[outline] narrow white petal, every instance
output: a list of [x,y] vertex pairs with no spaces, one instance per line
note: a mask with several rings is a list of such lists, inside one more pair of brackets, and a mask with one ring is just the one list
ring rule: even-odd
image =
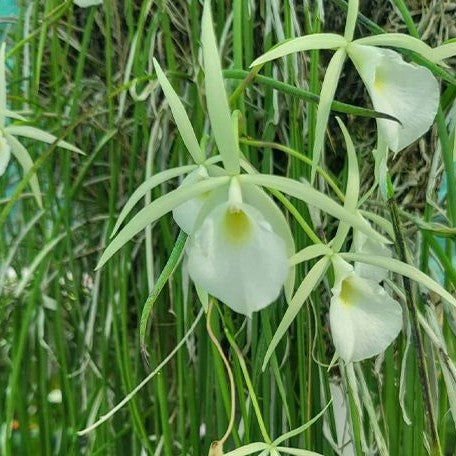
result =
[[4,174],[9,162],[11,154],[11,148],[6,139],[2,136],[0,136],[0,177]]
[[429,129],[433,122],[437,111],[439,100],[439,88],[437,80],[427,68],[405,62],[397,52],[387,49],[382,49],[370,46],[351,44],[347,50],[367,88],[375,110],[392,115],[399,120],[401,124],[391,120],[377,119],[379,134],[384,137],[391,151],[397,152],[415,141]]
[[352,273],[348,275],[336,284],[332,291],[333,295],[330,308],[330,321],[333,340],[337,352],[343,360],[347,362],[360,361],[382,353],[394,340],[400,332],[402,325],[402,312],[400,304],[390,297],[382,287],[371,281],[363,279]]
[[189,258],[188,267],[192,280],[209,293],[223,302],[236,312],[249,316],[255,311],[262,309],[274,301],[278,296],[289,272],[289,267],[285,242],[272,228],[257,209],[245,203],[241,203],[234,211],[229,202],[217,206],[205,219],[201,226],[191,238],[187,250]]

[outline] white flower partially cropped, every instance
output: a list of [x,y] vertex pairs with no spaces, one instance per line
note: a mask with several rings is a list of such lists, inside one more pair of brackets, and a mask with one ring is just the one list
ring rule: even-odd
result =
[[[33,160],[25,147],[17,140],[16,136],[21,136],[50,144],[55,142],[58,139],[54,135],[34,127],[25,125],[7,125],[6,118],[10,118],[24,122],[27,120],[19,114],[8,109],[6,91],[6,63],[5,59],[6,43],[2,42],[0,49],[0,177],[4,174],[9,163],[11,154],[16,158],[24,170],[25,175],[32,168],[33,164]],[[33,175],[30,179],[30,186],[39,206],[42,207],[42,200],[41,193],[37,176]],[[83,153],[80,149],[64,141],[58,141],[57,146],[79,153]]]
[[260,310],[276,300],[289,274],[288,254],[285,240],[273,230],[272,221],[268,221],[263,213],[255,207],[243,201],[241,188],[237,179],[232,177],[229,191],[230,195],[228,201],[218,205],[211,210],[191,237],[187,252],[189,274],[194,282],[235,311],[250,317],[254,311]]
[[330,307],[330,322],[333,341],[338,355],[346,362],[360,361],[380,354],[395,340],[402,327],[402,310],[400,304],[388,295],[384,288],[375,281],[363,278],[354,271],[353,267],[338,256],[334,256],[333,263],[335,274],[335,278]]
[[347,48],[347,53],[355,65],[369,93],[375,110],[388,114],[398,119],[400,123],[391,120],[376,118],[379,133],[385,140],[390,150],[396,153],[409,145],[428,131],[434,120],[437,111],[439,100],[439,86],[437,80],[428,68],[405,62],[400,54],[392,50],[351,43]]
[[316,134],[313,151],[312,182],[324,143],[324,138],[330,111],[344,63],[347,56],[352,59],[370,95],[374,108],[381,114],[385,114],[398,120],[377,119],[379,134],[379,141],[383,141],[395,153],[409,145],[425,133],[431,126],[437,111],[439,96],[439,89],[437,81],[431,72],[426,68],[405,62],[400,54],[392,50],[380,48],[384,46],[401,48],[415,52],[430,60],[434,60],[447,54],[445,50],[439,53],[433,52],[432,48],[419,39],[400,33],[386,33],[353,40],[358,11],[359,0],[349,0],[346,24],[344,35],[329,33],[312,34],[284,41],[256,59],[251,66],[261,65],[267,62],[295,52],[317,49],[327,49],[336,51],[328,65],[322,85],[316,120]]

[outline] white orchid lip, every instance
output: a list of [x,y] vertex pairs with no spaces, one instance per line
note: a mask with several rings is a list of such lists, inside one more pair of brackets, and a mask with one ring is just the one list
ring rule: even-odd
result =
[[335,272],[335,283],[333,288],[330,309],[330,321],[332,336],[338,355],[346,362],[355,362],[375,356],[381,353],[392,343],[399,333],[402,327],[402,309],[398,302],[389,296],[384,289],[374,281],[366,279],[356,274],[350,265],[335,255],[333,261]]
[[228,200],[213,207],[207,214],[190,238],[187,250],[189,274],[194,282],[235,311],[248,316],[272,303],[278,296],[289,274],[289,266],[286,241],[276,232],[258,209],[243,201],[241,188],[237,179],[232,177],[228,192]]
[[439,88],[438,83],[431,71],[424,67],[405,62],[400,54],[392,50],[354,43],[347,45],[347,52],[364,82],[371,98],[375,110],[391,115],[399,121],[377,118],[378,131],[393,152],[397,152],[405,148],[425,133],[433,123],[437,111],[439,99]]

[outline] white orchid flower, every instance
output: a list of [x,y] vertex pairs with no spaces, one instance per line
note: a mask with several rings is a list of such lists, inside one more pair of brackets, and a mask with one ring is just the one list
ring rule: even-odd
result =
[[330,307],[330,322],[332,335],[337,354],[346,362],[360,361],[382,353],[396,338],[402,327],[402,310],[400,304],[388,295],[386,291],[376,281],[364,278],[356,273],[350,264],[335,255],[332,259],[335,274],[335,278]]
[[439,99],[439,85],[431,71],[426,68],[405,62],[400,54],[394,51],[376,47],[383,46],[402,48],[416,52],[431,60],[437,57],[429,46],[420,40],[401,33],[389,33],[352,40],[358,12],[358,0],[350,0],[344,36],[331,33],[317,33],[284,41],[255,60],[251,66],[256,66],[295,52],[317,49],[332,49],[336,51],[329,64],[322,85],[316,123],[316,134],[313,152],[314,165],[312,172],[312,181],[315,173],[315,167],[319,160],[324,141],[325,132],[331,106],[343,66],[347,56],[353,61],[370,95],[374,108],[384,114],[391,116],[400,122],[377,118],[379,138],[384,140],[389,148],[395,153],[409,145],[425,133],[431,126],[437,111]]
[[238,179],[233,177],[230,184],[228,201],[213,208],[190,239],[188,247],[188,269],[192,280],[209,293],[237,312],[251,317],[252,313],[266,307],[277,298],[289,274],[288,252],[285,240],[279,235],[258,208],[243,201],[242,192]]
[[[9,118],[25,122],[27,120],[19,114],[8,109],[6,99],[6,63],[5,59],[6,43],[2,42],[0,49],[0,177],[4,174],[8,165],[11,154],[18,160],[26,175],[33,166],[33,160],[25,147],[17,140],[16,136],[21,136],[33,139],[50,144],[54,143],[58,139],[54,135],[34,127],[23,125],[17,125],[13,124],[7,125],[6,118]],[[42,200],[41,193],[37,176],[33,175],[30,180],[30,185],[39,206],[42,207]],[[76,152],[83,154],[81,150],[74,146],[64,141],[58,141],[57,146]]]
[[[356,213],[337,204],[331,198],[300,182],[284,177],[252,173],[241,174],[236,116],[231,116],[223,80],[220,61],[211,18],[210,1],[205,0],[202,27],[202,39],[207,107],[215,141],[220,155],[207,159],[199,144],[183,105],[158,63],[154,61],[157,76],[172,113],[183,142],[196,164],[170,169],[150,177],[134,192],[120,213],[111,237],[115,236],[100,258],[97,268],[101,267],[127,242],[148,225],[172,210],[176,222],[189,236],[187,252],[189,274],[200,290],[210,293],[239,313],[249,315],[274,301],[284,285],[286,299],[291,300],[294,286],[294,267],[287,262],[295,250],[293,237],[283,213],[261,187],[278,190],[316,207],[360,230],[379,241],[386,241]],[[188,174],[179,187],[157,199],[141,210],[119,231],[120,227],[128,214],[146,193],[167,180]],[[223,168],[214,164],[222,160]],[[243,164],[249,172],[253,172],[250,167]]]

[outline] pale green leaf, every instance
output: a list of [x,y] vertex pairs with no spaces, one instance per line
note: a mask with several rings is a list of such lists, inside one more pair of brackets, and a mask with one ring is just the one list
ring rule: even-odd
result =
[[284,41],[273,48],[253,61],[250,67],[257,66],[278,58],[283,57],[292,53],[316,49],[334,49],[344,47],[347,43],[346,39],[341,35],[330,33],[320,33],[316,34],[312,34],[291,39]]
[[239,158],[238,141],[232,128],[231,116],[222,74],[220,58],[218,51],[214,32],[211,12],[210,1],[206,0],[204,5],[204,9],[202,23],[202,43],[204,63],[205,78],[206,100],[208,112],[216,143],[223,160],[224,165],[227,172],[234,175],[239,173],[240,169]]
[[352,42],[360,45],[381,46],[394,47],[401,48],[416,52],[428,59],[432,59],[435,55],[435,51],[428,45],[419,39],[413,37],[402,33],[386,33],[382,34],[374,35],[358,39]]
[[181,187],[162,196],[138,212],[129,222],[117,235],[106,248],[102,255],[96,268],[97,269],[101,268],[120,248],[148,225],[187,200],[212,190],[228,182],[230,177],[225,176],[207,179],[196,184]]
[[[9,144],[11,148],[11,152],[16,158],[19,162],[23,169],[25,175],[29,172],[33,165],[33,161],[30,155],[27,150],[15,137],[11,135],[5,130],[5,137]],[[30,179],[30,186],[37,202],[40,208],[43,207],[42,203],[42,199],[41,192],[37,176],[34,174]]]
[[341,72],[346,56],[346,52],[344,48],[339,48],[330,61],[327,67],[321,89],[320,96],[320,101],[318,105],[315,131],[316,131],[313,150],[312,162],[311,183],[313,183],[315,177],[316,169],[319,163],[321,154],[323,148],[327,125],[331,107],[337,87]]
[[264,370],[273,352],[293,321],[299,311],[307,298],[322,278],[330,263],[330,259],[328,257],[324,257],[315,264],[307,274],[292,299],[270,343],[266,352],[262,367],[262,370]]
[[[10,125],[3,130],[15,136],[21,136],[33,139],[44,142],[48,144],[54,143],[57,139],[57,137],[49,133],[37,128],[31,126],[19,125]],[[65,141],[61,140],[57,142],[57,146],[71,151],[85,155],[85,153],[75,146]]]
[[360,262],[380,267],[395,273],[399,274],[417,282],[440,296],[452,305],[456,307],[456,299],[440,285],[428,276],[418,269],[408,264],[392,258],[367,254],[353,253],[342,253],[339,255],[348,261]]
[[115,235],[123,221],[139,200],[146,195],[147,192],[164,182],[178,176],[192,171],[198,167],[198,165],[187,165],[163,171],[152,176],[145,180],[134,192],[130,197],[122,209],[117,219],[116,223],[110,236],[111,238]]
[[361,231],[369,237],[389,245],[390,241],[373,229],[359,214],[350,212],[338,204],[326,195],[305,184],[286,177],[262,174],[256,174],[254,175],[243,175],[239,176],[240,182],[247,182],[266,187],[275,189],[306,202],[309,205],[314,206],[340,220],[349,223],[352,227]]
[[156,59],[154,57],[153,61],[158,80],[159,81],[174,118],[178,130],[187,149],[196,163],[200,164],[204,162],[205,156],[201,149],[190,121],[183,105]]
[[24,268],[24,272],[21,280],[15,289],[14,293],[15,297],[19,297],[21,295],[29,281],[34,277],[34,273],[39,265],[43,260],[53,249],[67,234],[66,232],[61,234],[45,245],[38,253],[35,257],[30,265],[26,268]]
[[325,255],[330,255],[332,252],[331,248],[325,244],[316,244],[306,247],[298,252],[290,258],[290,262],[293,266],[303,262],[308,261],[317,257]]
[[5,59],[6,41],[3,41],[0,48],[0,128],[3,128],[5,124],[5,111],[7,110],[6,97],[6,76]]
[[224,456],[246,456],[263,450],[268,448],[270,446],[263,442],[256,442],[241,447],[239,448],[224,454]]

